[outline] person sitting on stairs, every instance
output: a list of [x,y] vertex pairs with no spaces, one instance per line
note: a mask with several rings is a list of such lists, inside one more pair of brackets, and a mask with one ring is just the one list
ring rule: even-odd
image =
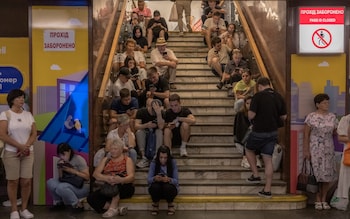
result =
[[152,204],[153,208],[151,212],[152,215],[157,215],[159,212],[159,201],[164,198],[168,204],[168,215],[174,215],[175,211],[173,200],[177,196],[179,187],[178,178],[178,168],[176,162],[171,155],[170,148],[166,146],[162,145],[157,149],[156,158],[152,162],[150,166],[147,179],[149,187],[148,191],[151,196],[153,202]]
[[188,155],[186,149],[186,145],[189,140],[191,132],[190,126],[196,122],[195,118],[191,111],[187,107],[181,106],[181,102],[179,94],[172,94],[169,98],[170,108],[166,111],[165,116],[165,121],[166,125],[164,131],[164,144],[170,148],[174,145],[180,145],[181,143],[180,150],[180,156],[187,157]]

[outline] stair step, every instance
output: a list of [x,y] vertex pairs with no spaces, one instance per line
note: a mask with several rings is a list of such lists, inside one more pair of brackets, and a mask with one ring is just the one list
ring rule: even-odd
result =
[[[190,195],[196,195],[194,194],[203,195],[222,195],[253,194],[257,194],[262,188],[264,184],[253,184],[249,183],[242,179],[236,180],[226,179],[228,180],[220,179],[181,179],[180,182],[180,194]],[[274,194],[286,194],[286,182],[279,180],[273,180],[272,183],[271,192]],[[140,180],[135,180],[135,194],[148,194],[148,185],[146,179]],[[264,183],[264,181],[261,182]]]
[[[271,199],[260,198],[256,194],[248,195],[224,195],[186,195],[180,194],[175,198],[174,202],[176,210],[199,210],[203,211],[210,210],[226,210],[230,211],[235,210],[291,210],[306,208],[307,202],[307,197],[304,195],[283,195],[273,194]],[[122,206],[127,206],[129,210],[151,210],[152,206],[151,205],[152,201],[149,195],[134,195],[132,198],[120,200]],[[167,210],[167,203],[163,201],[160,204],[160,210]]]
[[191,132],[210,132],[215,133],[213,132],[230,133],[232,136],[233,130],[233,122],[231,123],[205,123],[207,124],[201,123],[197,123],[191,127]]
[[178,77],[191,77],[204,76],[212,78],[213,81],[216,81],[217,76],[215,76],[209,68],[206,70],[193,70],[183,69],[177,68],[176,75]]
[[189,36],[185,34],[185,36],[183,37],[169,37],[168,41],[166,41],[170,44],[172,44],[174,42],[185,42],[187,43],[186,46],[190,44],[191,46],[192,44],[192,42],[201,42],[204,46],[203,41],[203,37],[193,36]]
[[194,99],[186,98],[188,99],[183,98],[182,100],[184,105],[187,106],[199,105],[203,107],[212,107],[212,104],[214,104],[221,107],[233,107],[233,103],[234,103],[233,99],[229,98],[225,97],[227,98],[207,99],[199,99],[201,98]]
[[[251,176],[251,172],[250,169],[245,169],[237,165],[233,166],[225,165],[207,165],[193,164],[189,161],[187,165],[182,164],[180,159],[177,160],[179,171],[179,177],[180,181],[186,179],[190,180],[191,179],[200,179],[207,180],[205,179],[228,180],[245,180]],[[144,168],[145,169],[138,169],[135,175],[135,179],[144,180],[147,178],[148,173],[148,169]],[[276,171],[273,175],[273,179],[277,180],[281,178],[281,173]],[[259,174],[264,181],[264,168],[259,168]],[[235,160],[240,164],[241,158]],[[189,167],[188,165],[194,165]],[[220,163],[215,161],[213,162]]]
[[203,97],[222,98],[226,98],[227,96],[227,92],[222,90],[215,89],[209,90],[191,90],[193,91],[182,89],[178,89],[174,92],[178,94],[179,94],[181,98],[194,98]]
[[177,74],[176,81],[178,83],[192,83],[194,86],[197,83],[213,83],[211,82],[215,81],[219,82],[218,81],[217,77],[212,74],[212,75],[209,76],[205,75],[199,75],[195,77],[191,76],[180,76],[180,78]]
[[206,48],[204,49],[208,50],[206,45],[204,43],[202,38],[201,42],[200,40],[194,41],[175,41],[175,38],[174,41],[168,41],[167,46],[167,48],[177,47],[181,47],[186,48],[185,46],[189,44],[192,46],[190,47]]
[[196,121],[196,123],[209,122],[207,123],[216,122],[220,123],[231,122],[233,125],[234,120],[234,116],[232,115],[201,115],[197,114],[195,115]]
[[191,56],[193,57],[177,57],[179,62],[179,63],[194,64],[203,64],[207,65],[207,61],[206,61],[205,57],[195,57]]
[[208,142],[202,143],[204,142],[193,142],[190,138],[190,140],[187,145],[187,151],[190,157],[193,154],[198,154],[203,155],[212,154],[214,150],[215,152],[216,153],[220,153],[237,154],[238,152],[233,143],[234,142],[218,142],[214,141]]
[[205,113],[222,114],[233,115],[234,113],[232,105],[220,106],[202,106],[185,104],[183,105],[189,107],[194,115],[201,114],[201,113]]

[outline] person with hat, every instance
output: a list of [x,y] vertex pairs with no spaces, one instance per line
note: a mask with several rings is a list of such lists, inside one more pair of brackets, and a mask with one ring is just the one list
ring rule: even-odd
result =
[[176,77],[176,69],[178,62],[178,60],[173,51],[167,48],[166,47],[167,43],[165,39],[161,37],[159,37],[156,42],[156,48],[151,51],[151,59],[152,63],[157,69],[161,76],[163,76],[168,80],[170,85],[170,89],[176,89],[175,83]]
[[[136,165],[139,168],[149,167],[149,159],[152,158],[147,158],[145,152],[147,140],[147,136],[149,136],[152,132],[155,133],[155,148],[158,149],[163,143],[163,130],[165,122],[164,121],[164,110],[162,110],[162,104],[160,100],[156,99],[152,99],[148,98],[146,103],[146,107],[142,108],[137,111],[135,122],[136,135],[136,139],[142,158]],[[150,147],[150,145],[147,146]]]
[[153,14],[153,18],[148,22],[147,29],[147,39],[149,48],[151,47],[152,43],[152,42],[156,41],[157,38],[161,37],[166,39],[167,41],[168,37],[168,27],[166,21],[162,16],[161,18],[160,12],[157,10],[155,10]]
[[114,84],[112,85],[111,92],[109,96],[112,96],[112,98],[120,98],[120,91],[121,89],[126,88],[130,90],[130,91],[134,91],[136,92],[133,82],[130,80],[131,76],[131,74],[129,68],[125,67],[121,67],[118,76],[118,78]]

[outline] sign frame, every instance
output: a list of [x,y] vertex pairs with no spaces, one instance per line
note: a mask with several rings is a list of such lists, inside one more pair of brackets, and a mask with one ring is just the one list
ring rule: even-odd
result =
[[[301,6],[297,8],[297,20],[298,24],[297,33],[297,54],[302,55],[330,55],[343,54],[345,51],[345,32],[346,6]],[[321,46],[317,47],[314,43],[312,38],[312,34],[319,29],[325,29],[331,33],[331,35],[335,35],[335,39],[332,39],[329,46],[323,47]],[[307,10],[306,15],[301,15],[301,10]],[[309,18],[310,22],[305,19],[305,17]],[[341,10],[344,13],[340,13]]]

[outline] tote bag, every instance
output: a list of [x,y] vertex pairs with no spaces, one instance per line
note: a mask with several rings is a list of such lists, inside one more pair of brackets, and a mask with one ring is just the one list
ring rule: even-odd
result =
[[171,12],[169,17],[169,21],[172,22],[176,22],[178,21],[178,17],[176,3],[175,1],[171,9]]
[[343,164],[347,166],[350,166],[350,144],[347,144],[347,148],[344,150],[343,155]]

